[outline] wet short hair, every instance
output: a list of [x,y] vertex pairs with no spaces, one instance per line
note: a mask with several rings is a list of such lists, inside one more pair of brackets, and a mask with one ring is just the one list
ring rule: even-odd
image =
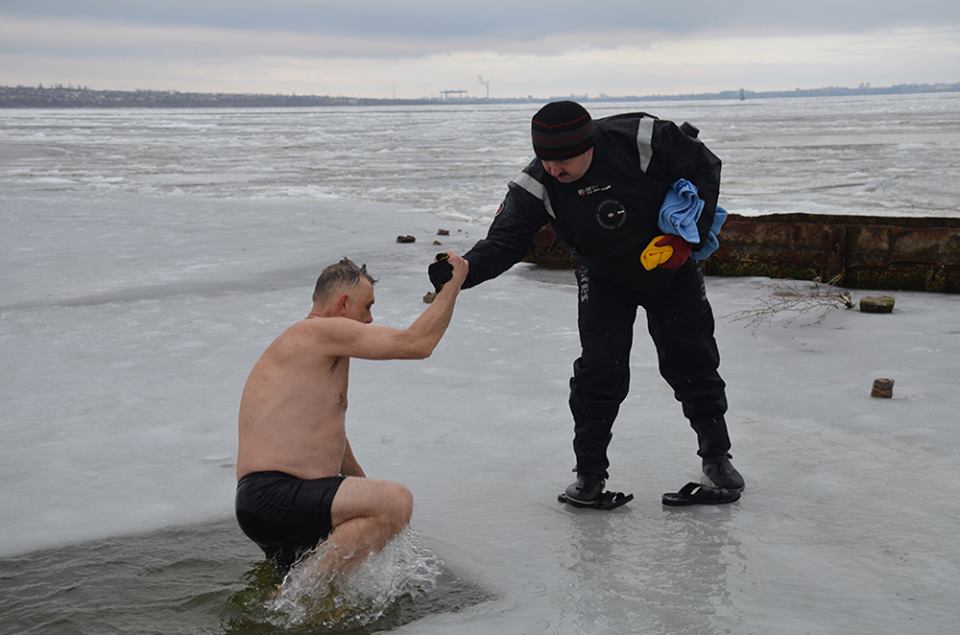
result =
[[325,268],[317,279],[313,296],[313,302],[321,301],[327,299],[333,291],[339,288],[351,287],[359,283],[360,279],[364,278],[373,284],[377,281],[367,272],[365,264],[358,266],[348,258],[344,257],[338,262]]

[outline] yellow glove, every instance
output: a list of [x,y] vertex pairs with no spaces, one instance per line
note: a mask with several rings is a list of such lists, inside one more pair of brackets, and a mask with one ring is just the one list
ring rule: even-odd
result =
[[689,257],[691,252],[691,245],[677,235],[658,235],[651,240],[641,254],[640,259],[642,266],[648,271],[661,266],[667,269],[676,269],[683,265]]

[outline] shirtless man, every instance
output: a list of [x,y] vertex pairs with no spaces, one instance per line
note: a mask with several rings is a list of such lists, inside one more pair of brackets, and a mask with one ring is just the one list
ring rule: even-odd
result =
[[373,325],[374,278],[347,258],[326,268],[317,280],[311,312],[273,341],[255,364],[244,386],[239,413],[236,513],[241,530],[264,550],[268,557],[284,570],[328,536],[332,547],[319,565],[325,568],[346,568],[380,549],[408,524],[412,511],[412,494],[403,484],[366,478],[352,451],[345,430],[350,357],[373,359],[422,359],[430,356],[449,324],[460,287],[468,272],[468,263],[452,251],[446,254],[454,275],[444,286],[430,305],[406,330]]

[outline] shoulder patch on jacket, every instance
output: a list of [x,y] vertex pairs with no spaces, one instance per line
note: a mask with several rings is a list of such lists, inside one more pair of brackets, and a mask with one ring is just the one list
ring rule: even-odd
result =
[[652,159],[653,154],[652,141],[655,119],[648,117],[643,117],[638,121],[637,140],[637,144],[640,160],[640,164],[641,170],[645,173]]
[[551,218],[556,218],[545,187],[543,184],[525,172],[521,172],[512,182],[529,193],[536,198],[542,201],[546,211]]

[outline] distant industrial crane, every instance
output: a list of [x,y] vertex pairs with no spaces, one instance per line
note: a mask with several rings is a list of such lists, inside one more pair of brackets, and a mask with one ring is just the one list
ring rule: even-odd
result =
[[485,88],[485,95],[488,100],[490,96],[489,91],[489,81],[485,80],[482,75],[478,75],[479,81],[481,85]]

